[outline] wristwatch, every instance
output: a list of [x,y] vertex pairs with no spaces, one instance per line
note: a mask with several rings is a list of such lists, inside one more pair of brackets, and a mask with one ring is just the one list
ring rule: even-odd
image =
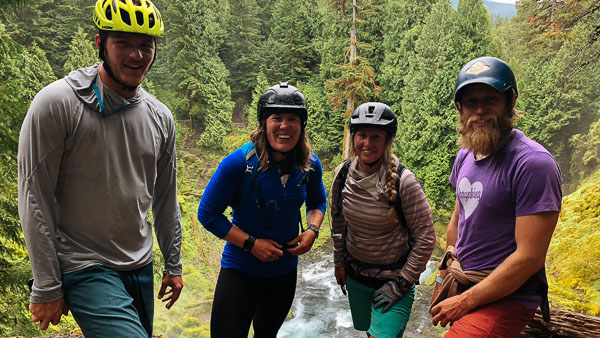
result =
[[402,277],[400,277],[398,281],[398,285],[404,290],[406,290],[410,288],[413,284],[409,282]]
[[255,243],[256,238],[250,235],[249,235],[247,239],[244,241],[243,246],[243,250],[246,252],[250,252],[252,249]]
[[306,230],[311,230],[316,233],[316,238],[318,238],[319,234],[319,227],[316,225],[311,223],[307,226]]

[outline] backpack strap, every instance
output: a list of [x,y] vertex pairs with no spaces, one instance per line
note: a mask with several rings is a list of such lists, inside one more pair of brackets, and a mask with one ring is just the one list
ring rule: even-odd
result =
[[400,181],[403,173],[406,168],[399,162],[398,163],[397,171],[398,179],[396,182],[395,188],[398,193],[397,201],[393,204],[394,208],[400,223],[404,226],[407,227],[406,221],[402,208],[401,203],[400,188]]
[[[408,255],[402,257],[396,262],[389,264],[373,264],[361,262],[352,257],[346,249],[345,259],[346,261],[346,267],[351,267],[351,262],[355,263],[358,266],[357,273],[364,269],[378,268],[384,270],[389,270],[401,268],[406,262]],[[409,254],[414,244],[410,231],[408,228],[401,204],[400,189],[399,190],[400,180],[405,169],[406,169],[399,161],[397,168],[398,179],[396,182],[396,189],[398,193],[398,197],[393,206],[398,218],[399,223],[408,229],[408,238]],[[351,161],[345,160],[344,165],[340,167],[337,173],[334,174],[333,184],[338,184],[339,190],[337,201],[335,201],[336,205],[338,208],[338,212],[341,212],[342,203],[341,193],[346,181],[349,170],[350,162]]]
[[398,197],[396,202],[393,205],[399,221],[403,226],[407,228],[408,239],[409,253],[412,249],[414,245],[414,241],[411,234],[406,221],[405,216],[402,209],[401,200],[400,181],[403,173],[406,168],[399,162],[398,163],[397,172],[398,176],[398,180],[396,182],[396,189],[398,193]]
[[[332,200],[332,204],[335,203],[337,209],[337,213],[340,213],[342,208],[342,191],[345,185],[349,170],[350,162],[348,159],[344,159],[343,165],[339,166],[337,170],[334,173],[332,182],[331,195],[333,191],[333,187],[337,184],[338,189],[338,193],[337,198],[335,201]],[[337,215],[331,215],[336,217]]]
[[229,205],[232,207],[236,206],[241,200],[243,196],[247,193],[252,185],[257,185],[256,178],[256,172],[258,165],[258,158],[255,147],[253,142],[249,142],[240,147],[245,157],[245,162],[246,166],[242,183],[239,189],[234,197],[231,201]]

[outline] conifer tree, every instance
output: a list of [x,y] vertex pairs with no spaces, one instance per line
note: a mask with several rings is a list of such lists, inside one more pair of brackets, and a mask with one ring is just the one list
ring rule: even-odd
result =
[[313,1],[304,1],[301,6],[296,0],[278,0],[274,5],[274,10],[270,25],[271,29],[265,51],[265,70],[267,77],[271,82],[286,81],[293,83],[300,81],[306,81],[318,68],[318,54],[313,41],[317,35],[316,16],[317,12]]
[[263,52],[265,36],[261,35],[261,29],[262,25],[259,14],[262,10],[258,5],[256,0],[229,0],[230,16],[231,23],[227,27],[227,34],[221,55],[223,61],[230,73],[228,79],[228,83],[232,92],[232,99],[237,102],[248,103],[251,99],[252,91],[256,84],[257,77],[262,63],[261,52]]
[[491,34],[491,16],[488,11],[484,6],[482,0],[460,0],[457,7],[458,17],[459,43],[460,43],[466,59],[470,60],[477,57],[489,55],[498,56],[500,46],[496,45]]
[[[371,65],[369,60],[365,57],[359,57],[359,48],[361,44],[359,40],[358,27],[361,21],[361,16],[367,13],[361,13],[359,4],[357,0],[353,0],[347,4],[350,9],[348,14],[352,19],[346,22],[349,24],[350,36],[349,44],[344,53],[343,63],[330,65],[328,69],[330,73],[326,82],[329,97],[334,109],[337,110],[345,103],[345,109],[342,113],[343,120],[348,119],[356,106],[367,101],[375,100],[379,95],[380,88],[375,82],[375,70]],[[343,17],[346,13],[346,2],[341,0],[329,0],[329,5],[337,14]],[[344,125],[343,158],[347,157],[349,153],[350,137],[350,133],[346,125]],[[334,32],[340,29],[333,26]],[[329,56],[330,59],[335,59],[337,56]],[[325,42],[326,45],[330,43]]]
[[28,50],[11,39],[5,31],[5,26],[0,23],[0,225],[0,284],[0,293],[8,296],[0,300],[0,336],[32,335],[37,332],[35,324],[31,323],[27,310],[28,294],[25,283],[31,275],[18,215],[17,194],[17,152],[20,127],[30,101],[41,88],[55,79],[43,51],[34,45]]
[[250,104],[246,105],[245,109],[245,113],[247,124],[247,131],[250,132],[258,127],[257,109],[260,96],[270,87],[270,85],[266,77],[262,71],[260,71],[256,79],[256,84],[254,89],[252,93],[252,100]]
[[173,109],[176,115],[183,118],[190,118],[193,123],[197,123],[203,132],[200,142],[204,146],[215,149],[222,149],[225,134],[232,128],[231,117],[233,106],[230,89],[226,82],[229,73],[218,55],[218,51],[224,40],[225,32],[220,20],[219,13],[228,13],[226,1],[180,1],[174,2],[167,8],[167,16],[172,20],[167,32],[170,40],[168,47],[173,73],[171,79],[174,88],[178,89],[181,98],[176,101]]
[[[486,55],[493,50],[491,32],[489,28],[490,19],[486,11],[478,10],[479,16],[473,16],[462,11],[455,12],[447,1],[439,0],[432,7],[431,12],[427,17],[415,45],[415,53],[409,56],[409,70],[404,79],[406,85],[403,94],[402,109],[397,136],[398,156],[403,163],[413,170],[423,182],[428,199],[437,215],[444,217],[443,211],[451,211],[454,206],[454,196],[448,179],[457,150],[456,118],[457,114],[453,104],[453,94],[457,74],[465,63],[475,57]],[[482,5],[480,0],[461,0],[471,5],[462,7],[467,11]],[[473,41],[479,41],[476,47]]]
[[432,0],[414,2],[413,0],[399,0],[397,1],[388,1],[385,10],[386,20],[384,20],[383,49],[385,55],[381,71],[377,77],[380,82],[381,88],[381,95],[382,101],[388,104],[396,114],[401,114],[401,101],[403,96],[402,92],[405,85],[404,78],[408,71],[409,67],[408,59],[410,55],[414,53],[415,43],[418,38],[425,19],[430,10]]
[[343,142],[344,128],[344,122],[341,114],[334,110],[327,96],[327,90],[323,80],[319,75],[315,75],[305,84],[300,85],[299,88],[303,93],[307,99],[308,115],[307,133],[314,151],[325,165],[338,154],[340,153]]
[[[600,117],[599,102],[600,92],[597,84],[600,79],[600,63],[589,61],[594,59],[600,44],[590,38],[600,18],[600,12],[591,13],[587,19],[578,21],[573,28],[569,30],[569,36],[561,35],[553,44],[560,47],[557,51],[548,50],[529,58],[522,67],[522,80],[520,84],[520,97],[518,107],[523,113],[517,124],[528,136],[544,145],[554,156],[563,170],[563,175],[568,184],[580,176],[580,172],[567,170],[573,161],[581,161],[581,159],[572,157],[573,149],[569,139],[576,134],[585,134],[591,124]],[[573,168],[581,166],[577,164]]]
[[97,51],[93,41],[84,31],[80,26],[72,39],[68,53],[68,58],[63,67],[65,74],[76,69],[89,66],[99,61]]

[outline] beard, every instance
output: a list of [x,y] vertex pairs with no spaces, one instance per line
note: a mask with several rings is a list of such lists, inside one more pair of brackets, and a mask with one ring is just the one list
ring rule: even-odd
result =
[[481,116],[475,115],[466,118],[466,114],[461,113],[459,116],[458,130],[461,135],[458,141],[459,146],[467,149],[475,154],[487,156],[496,153],[507,142],[512,130],[513,120],[511,114],[506,113],[501,116],[496,115],[492,115],[489,121],[492,125],[491,128],[474,128],[473,124],[479,120]]

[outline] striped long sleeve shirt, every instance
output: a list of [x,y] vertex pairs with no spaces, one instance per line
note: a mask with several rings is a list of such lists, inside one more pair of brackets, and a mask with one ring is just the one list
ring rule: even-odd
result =
[[[358,161],[355,157],[350,165],[346,181],[340,192],[339,176],[335,178],[331,190],[331,199],[332,233],[343,235],[334,237],[334,262],[336,266],[344,266],[346,252],[361,262],[382,265],[391,264],[407,256],[406,263],[401,268],[390,270],[371,268],[359,271],[363,275],[385,280],[400,277],[415,284],[424,270],[434,248],[435,236],[430,208],[422,187],[412,172],[406,168],[400,178],[399,196],[406,221],[406,227],[397,220],[390,221],[386,215],[392,206],[388,203],[385,167],[383,163],[378,173],[379,180],[375,181],[377,198],[369,191],[368,182],[373,182],[367,173],[363,172],[358,165]],[[409,253],[409,233],[414,243]]]

